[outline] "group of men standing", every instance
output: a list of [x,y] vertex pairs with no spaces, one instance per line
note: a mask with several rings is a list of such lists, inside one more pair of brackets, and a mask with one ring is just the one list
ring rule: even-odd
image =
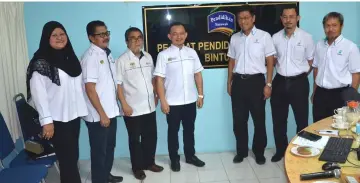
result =
[[[88,24],[87,31],[91,45],[81,59],[89,115],[84,118],[88,127],[91,150],[91,167],[92,183],[121,182],[123,178],[110,175],[116,141],[116,117],[123,114],[128,134],[132,168],[135,178],[142,180],[146,177],[144,170],[161,172],[164,168],[155,164],[155,155],[157,140],[157,131],[155,110],[159,99],[162,111],[166,116],[168,127],[168,148],[172,171],[180,171],[178,133],[182,121],[183,127],[184,152],[187,163],[200,167],[206,164],[195,156],[194,136],[196,112],[196,107],[201,108],[204,102],[202,72],[203,68],[195,50],[184,45],[187,35],[185,27],[182,23],[174,23],[170,25],[168,37],[172,45],[158,54],[155,68],[151,55],[143,50],[143,34],[139,28],[131,27],[125,33],[127,49],[115,62],[108,47],[110,33],[103,21],[93,21]],[[264,150],[267,144],[265,121],[265,107],[266,99],[270,98],[276,147],[276,153],[272,158],[273,163],[282,159],[288,143],[286,132],[289,104],[293,109],[298,132],[308,125],[309,97],[309,85],[308,76],[314,67],[313,111],[314,121],[330,116],[334,109],[343,105],[340,92],[347,87],[358,88],[360,67],[360,54],[355,44],[341,36],[344,18],[340,13],[332,12],[325,16],[323,22],[326,38],[315,45],[310,34],[297,27],[300,17],[295,6],[284,7],[280,18],[285,28],[271,37],[267,32],[254,27],[255,14],[250,5],[240,6],[236,19],[242,31],[232,35],[228,52],[229,61],[228,76],[228,92],[231,97],[234,129],[237,153],[233,163],[240,163],[248,154],[248,120],[250,111],[255,127],[255,131],[252,148],[257,164],[265,164]],[[274,64],[277,72],[273,80]]]
[[[324,17],[322,22],[326,38],[315,45],[310,34],[296,26],[300,18],[296,6],[290,5],[283,8],[281,15],[281,20],[284,28],[272,36],[268,33],[255,27],[255,14],[251,6],[241,6],[237,16],[237,22],[242,30],[232,36],[228,53],[230,59],[228,69],[228,92],[231,97],[234,128],[237,145],[237,153],[233,160],[235,164],[242,162],[244,158],[248,156],[248,120],[250,111],[254,124],[254,133],[252,149],[257,163],[263,165],[266,161],[264,152],[267,142],[265,123],[265,100],[271,97],[270,101],[272,113],[273,126],[276,148],[276,152],[271,161],[276,162],[281,160],[288,145],[287,132],[287,124],[289,105],[291,105],[297,126],[297,133],[308,126],[309,106],[309,83],[308,76],[313,68],[314,80],[313,92],[310,99],[313,104],[313,121],[315,122],[333,115],[333,110],[346,105],[341,93],[351,87],[357,90],[359,85],[360,59],[359,49],[356,44],[345,38],[341,33],[343,27],[344,19],[340,13],[330,12]],[[273,68],[275,64],[277,72],[273,80]]]

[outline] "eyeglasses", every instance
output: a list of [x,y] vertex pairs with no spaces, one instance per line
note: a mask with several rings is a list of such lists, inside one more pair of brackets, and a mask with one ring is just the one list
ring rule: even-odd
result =
[[101,36],[99,37],[104,38],[106,36],[110,36],[110,31],[106,31],[108,32],[96,33],[98,34],[92,34],[95,36]]
[[135,42],[144,40],[143,39],[143,37],[141,36],[137,37],[136,38],[134,37],[130,37],[129,40],[131,42]]
[[296,19],[297,16],[282,16],[283,19]]
[[247,21],[251,19],[253,17],[251,16],[246,16],[244,17],[238,17],[238,20],[243,21],[243,20]]

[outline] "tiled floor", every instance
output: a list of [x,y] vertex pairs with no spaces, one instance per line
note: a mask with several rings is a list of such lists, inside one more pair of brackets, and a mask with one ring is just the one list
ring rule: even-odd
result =
[[[234,164],[232,160],[235,154],[232,152],[214,153],[206,154],[197,154],[197,156],[205,162],[206,166],[202,168],[197,168],[191,165],[185,163],[183,155],[181,158],[181,172],[171,172],[169,165],[169,156],[156,156],[156,163],[164,167],[164,171],[160,173],[155,173],[147,171],[145,172],[147,176],[143,183],[286,183],[287,181],[284,172],[284,164],[283,160],[277,163],[271,163],[271,157],[274,153],[274,149],[267,149],[265,153],[267,160],[266,164],[262,165],[257,165],[253,157],[252,153],[249,152],[249,157],[239,164]],[[118,158],[120,159],[115,159],[112,174],[116,175],[120,175],[124,177],[124,183],[142,183],[142,182],[134,178],[131,172],[130,158]],[[83,160],[79,162],[82,181],[82,183],[91,183],[90,166],[90,160]],[[59,183],[59,176],[53,167],[49,172],[47,179],[47,183]]]

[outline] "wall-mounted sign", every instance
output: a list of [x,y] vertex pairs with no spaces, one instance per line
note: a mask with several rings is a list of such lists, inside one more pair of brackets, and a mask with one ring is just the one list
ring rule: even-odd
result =
[[[182,5],[160,6],[147,6],[143,7],[143,19],[145,42],[145,50],[153,56],[154,62],[156,62],[157,54],[170,46],[170,41],[167,36],[169,29],[169,25],[173,22],[181,22],[186,25],[188,36],[185,45],[189,46],[196,50],[204,68],[220,68],[227,67],[228,61],[227,52],[231,35],[240,31],[236,19],[236,14],[239,7],[245,4],[245,2],[239,3],[204,4],[198,5]],[[281,12],[284,5],[293,4],[297,5],[298,10],[299,2],[265,2],[261,3],[257,2],[247,3],[254,7],[256,18],[255,26],[258,28],[268,32],[272,35],[283,28],[280,19]]]

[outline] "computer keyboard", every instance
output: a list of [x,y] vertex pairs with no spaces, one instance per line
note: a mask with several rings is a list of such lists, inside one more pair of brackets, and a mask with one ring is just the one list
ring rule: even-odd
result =
[[345,163],[349,153],[350,153],[351,148],[353,141],[353,139],[348,138],[344,138],[330,137],[322,153],[319,158],[320,161],[324,161],[341,163]]

